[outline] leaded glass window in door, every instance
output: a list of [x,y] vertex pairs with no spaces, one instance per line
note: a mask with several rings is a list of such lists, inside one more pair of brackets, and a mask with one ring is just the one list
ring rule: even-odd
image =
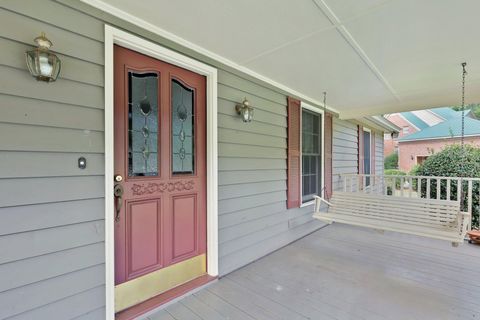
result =
[[159,75],[153,72],[147,73],[142,73],[130,71],[128,73],[128,176],[132,177],[139,176],[158,176],[158,125],[159,121],[158,102],[158,87]]
[[193,174],[194,170],[195,152],[194,153],[195,145],[194,140],[195,134],[194,107],[194,91],[175,79],[171,80],[171,95],[172,139],[172,170],[173,174]]

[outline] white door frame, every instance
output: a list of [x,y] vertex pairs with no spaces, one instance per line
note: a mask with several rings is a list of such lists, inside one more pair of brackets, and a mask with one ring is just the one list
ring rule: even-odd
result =
[[105,132],[105,240],[106,290],[106,319],[114,319],[114,226],[114,198],[113,194],[114,182],[114,71],[114,43],[124,47],[197,73],[206,76],[207,86],[207,112],[206,116],[207,122],[207,273],[214,277],[218,275],[218,218],[217,203],[218,193],[217,168],[217,69],[146,40],[105,24]]

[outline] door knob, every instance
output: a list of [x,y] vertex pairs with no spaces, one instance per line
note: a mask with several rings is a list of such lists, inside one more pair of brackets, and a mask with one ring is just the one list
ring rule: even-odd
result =
[[116,199],[116,209],[115,222],[119,222],[120,218],[120,213],[123,202],[122,198],[124,190],[123,191],[123,186],[119,184],[115,184],[114,189],[114,196]]
[[116,182],[120,182],[123,181],[123,177],[120,175],[115,175],[114,179],[115,179]]

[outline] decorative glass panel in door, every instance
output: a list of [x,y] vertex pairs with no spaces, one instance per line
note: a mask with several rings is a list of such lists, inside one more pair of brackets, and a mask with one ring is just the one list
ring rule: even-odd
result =
[[139,176],[158,176],[158,116],[158,73],[138,73],[129,71],[128,74],[128,88],[129,92],[128,109],[128,174],[130,177]]
[[171,82],[172,138],[172,170],[173,174],[193,174],[195,157],[194,148],[195,123],[194,118],[194,90],[187,87],[178,81],[174,79]]

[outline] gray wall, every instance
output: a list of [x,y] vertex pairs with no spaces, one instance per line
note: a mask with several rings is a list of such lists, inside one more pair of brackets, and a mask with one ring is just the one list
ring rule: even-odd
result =
[[383,132],[375,132],[375,162],[375,174],[383,174],[384,170],[384,142],[383,138],[384,136]]
[[[100,21],[50,1],[1,1],[0,14],[0,159],[0,319],[69,319],[91,312],[98,319],[103,319],[103,307],[105,303],[104,231],[103,98],[103,25]],[[53,84],[38,83],[26,71],[24,54],[40,31],[45,31],[54,42],[54,46],[64,64],[61,80]],[[76,166],[76,161],[81,154],[88,158],[88,168],[80,171]]]
[[332,151],[333,153],[332,157],[333,159],[332,163],[333,169],[333,190],[341,190],[343,187],[343,181],[340,176],[341,174],[358,173],[358,133],[357,124],[335,118],[333,120],[333,147]]
[[[358,173],[358,133],[357,124],[352,122],[334,118],[333,123],[333,190],[343,190],[343,181],[340,176],[342,174],[354,174]],[[383,174],[384,161],[383,152],[384,145],[383,142],[383,133],[381,132],[375,131],[375,174]]]
[[[25,1],[5,0],[0,3],[0,20],[5,27],[0,30],[0,280],[0,318],[27,319],[68,319],[79,317],[87,319],[104,319],[104,216],[103,35],[104,22],[117,25],[198,59],[194,54],[154,35],[89,8],[77,1],[63,0],[59,2],[47,0]],[[237,74],[223,66],[216,64],[219,69],[218,99],[219,143],[219,208],[220,274],[225,274],[317,229],[321,224],[311,219],[312,206],[286,211],[286,97],[284,93]],[[24,54],[40,31],[46,31],[63,63],[61,77],[55,84],[37,83],[25,69]],[[335,119],[333,150],[334,174],[356,172],[356,124]],[[246,96],[255,107],[255,122],[243,124],[234,112],[234,105]],[[87,170],[79,170],[76,163],[78,156],[86,156],[88,163]],[[79,9],[87,10],[89,15],[82,13]],[[376,148],[384,148],[380,142]]]
[[[286,124],[286,96],[245,80],[220,69],[218,90],[219,94],[218,106],[219,110],[219,228],[219,236],[220,274],[225,274],[254,260],[318,228],[321,224],[311,219],[312,206],[293,210],[286,210]],[[235,113],[234,106],[246,96],[255,107],[255,121],[248,124],[241,122]]]

